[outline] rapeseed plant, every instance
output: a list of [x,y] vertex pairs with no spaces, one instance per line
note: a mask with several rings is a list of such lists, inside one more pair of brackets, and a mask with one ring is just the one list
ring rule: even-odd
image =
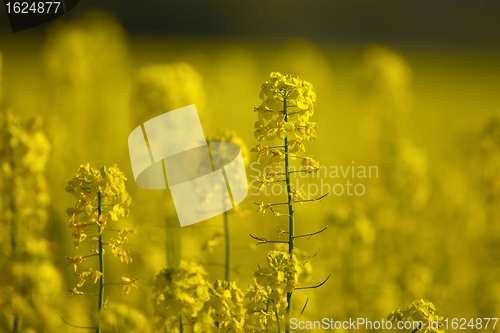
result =
[[[235,131],[224,130],[215,134],[207,136],[206,139],[208,143],[213,142],[230,142],[239,146],[241,151],[245,166],[248,166],[248,148],[242,139],[236,135]],[[232,256],[229,217],[229,211],[225,211],[223,214],[224,236],[225,244],[225,279],[227,282],[231,281],[231,272],[234,268],[232,266]],[[211,146],[213,165],[223,165],[223,163],[213,160],[218,158],[224,160],[228,160],[224,151],[220,151],[214,152],[214,147]],[[206,244],[204,248],[210,252],[211,252],[213,247],[219,242],[221,233],[217,231]],[[234,209],[240,216],[244,214],[246,210],[238,205]],[[236,177],[245,177],[245,175],[232,175]],[[222,147],[221,145],[216,147]]]
[[[288,323],[291,316],[293,290],[298,289],[296,279],[300,273],[298,261],[294,252],[295,244],[295,239],[314,236],[322,232],[327,228],[305,235],[295,235],[295,204],[302,204],[306,202],[315,202],[325,197],[329,193],[310,199],[306,199],[303,194],[294,188],[291,183],[292,173],[297,172],[309,174],[318,171],[319,163],[311,156],[303,157],[295,153],[305,152],[305,142],[315,140],[317,127],[316,123],[308,121],[314,112],[316,101],[315,88],[308,82],[298,78],[272,71],[269,78],[262,86],[260,94],[261,105],[255,108],[259,120],[254,124],[255,129],[254,134],[259,141],[272,141],[276,139],[284,140],[279,145],[271,146],[259,144],[251,150],[256,152],[258,161],[269,155],[268,164],[281,167],[284,163],[284,171],[276,171],[267,167],[263,176],[255,180],[262,192],[273,183],[284,182],[286,187],[287,198],[286,202],[272,203],[261,202],[257,211],[264,215],[268,209],[276,216],[288,216],[288,231],[284,231],[278,226],[279,233],[288,234],[288,241],[276,240],[269,240],[263,237],[250,236],[259,242],[256,244],[269,243],[288,243],[288,251],[286,255],[282,252],[272,253],[268,258],[270,264],[276,260],[286,263],[285,267],[290,267],[291,280],[284,280],[283,273],[277,275],[280,282],[287,286],[276,289],[268,283],[266,288],[274,295],[269,299],[274,302],[266,304],[266,316],[271,319],[275,318],[278,332],[280,331],[280,320],[279,311],[286,309],[286,321],[285,328],[286,332],[290,331]],[[291,160],[301,159],[302,169],[291,171]],[[288,206],[287,214],[276,211],[275,206]],[[315,288],[320,286],[328,280],[329,275],[324,281],[314,286],[301,288]],[[255,282],[260,285],[258,278]]]
[[[67,184],[66,191],[74,195],[77,201],[74,207],[68,208],[66,212],[69,218],[70,227],[76,228],[72,235],[75,248],[79,247],[80,243],[90,236],[93,245],[92,254],[68,257],[69,264],[79,279],[74,287],[70,292],[74,295],[94,295],[98,297],[97,306],[98,313],[101,314],[105,305],[105,286],[114,285],[121,285],[122,295],[127,295],[133,289],[138,289],[135,280],[128,277],[122,276],[120,282],[106,282],[109,274],[105,274],[105,248],[111,250],[109,254],[127,264],[131,263],[130,250],[123,248],[130,235],[136,234],[136,230],[127,228],[111,229],[106,225],[118,221],[119,217],[128,216],[131,198],[126,190],[125,183],[126,178],[116,165],[112,167],[103,167],[99,170],[91,168],[89,164],[79,166],[78,172]],[[77,274],[78,266],[88,259],[93,257],[98,258],[98,268],[90,267]],[[88,281],[95,283],[99,282],[98,293],[88,293],[78,290]],[[94,327],[97,333],[101,333],[101,325],[98,321]],[[114,235],[105,238],[105,232],[109,232]],[[86,231],[92,228],[91,232]]]
[[[205,92],[201,76],[193,66],[185,62],[174,62],[172,63],[151,64],[140,67],[135,74],[132,90],[130,106],[132,122],[136,125],[142,124],[152,118],[187,105],[196,104],[197,110],[203,110],[205,105]],[[139,206],[151,208],[160,212],[150,219],[150,223],[159,223],[166,231],[164,242],[166,259],[168,267],[175,267],[179,265],[181,258],[181,230],[178,220],[175,215],[175,210],[169,189],[156,193],[148,190],[147,202],[140,201]],[[152,258],[158,257],[156,247],[153,251]],[[137,194],[141,193],[142,189],[137,189]],[[138,195],[138,200],[142,199],[143,195]]]
[[5,331],[20,332],[31,332],[57,329],[57,314],[53,303],[47,303],[57,294],[61,281],[59,273],[52,263],[50,245],[42,235],[48,216],[46,208],[50,201],[45,176],[45,168],[50,150],[50,144],[41,128],[42,120],[38,117],[25,119],[9,110],[3,110],[0,115],[0,210],[1,214],[0,233],[0,266],[3,273],[0,291],[1,296],[0,301],[4,316],[0,320],[0,328]]

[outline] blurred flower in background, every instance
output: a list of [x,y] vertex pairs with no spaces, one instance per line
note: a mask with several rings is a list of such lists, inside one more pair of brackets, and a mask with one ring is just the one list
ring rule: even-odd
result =
[[50,150],[50,145],[43,131],[41,118],[37,117],[25,119],[10,110],[0,110],[0,259],[0,268],[3,273],[0,279],[0,304],[3,311],[0,317],[0,328],[5,331],[46,330],[57,330],[59,323],[58,308],[60,304],[58,298],[62,282],[59,270],[53,263],[53,245],[44,238],[44,230],[48,219],[47,208],[50,201],[45,174],[45,169]]
[[[203,110],[205,106],[205,90],[201,76],[193,66],[185,62],[171,62],[160,64],[147,64],[137,70],[133,79],[133,84],[130,99],[130,116],[135,127],[150,119],[165,113],[195,103],[197,110]],[[147,232],[151,241],[148,247],[143,250],[149,253],[146,257],[149,265],[156,272],[167,263],[167,267],[172,268],[179,267],[183,245],[180,225],[169,190],[154,191],[137,188],[137,192],[139,216],[148,216],[147,221],[148,225]],[[191,238],[195,243],[197,238]]]
[[140,124],[154,117],[162,114],[188,105],[195,104],[198,110],[204,110],[205,106],[205,93],[201,76],[189,63],[176,63],[147,65],[138,70],[135,77],[134,86],[132,94],[132,112],[133,119],[136,124]]
[[[47,30],[42,55],[47,81],[47,86],[50,99],[43,112],[53,118],[48,127],[48,133],[58,137],[54,142],[55,159],[71,160],[75,150],[82,151],[85,160],[93,164],[109,164],[120,163],[126,150],[126,143],[117,150],[103,149],[103,145],[110,140],[111,134],[125,138],[128,134],[129,117],[127,113],[127,94],[130,89],[130,74],[126,34],[117,20],[109,14],[101,11],[89,11],[72,20],[66,21],[54,21]],[[86,133],[88,134],[74,137],[73,133]],[[55,163],[53,167],[57,169],[60,165]],[[91,134],[93,139],[89,140]]]

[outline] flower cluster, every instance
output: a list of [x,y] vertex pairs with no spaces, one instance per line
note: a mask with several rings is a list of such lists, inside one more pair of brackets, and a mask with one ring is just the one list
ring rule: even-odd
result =
[[206,97],[202,77],[194,67],[185,62],[174,62],[149,65],[140,68],[135,75],[134,85],[132,89],[133,115],[134,122],[142,123],[156,115],[188,105],[196,103],[198,111],[202,111],[204,109]]
[[315,123],[309,121],[309,117],[313,115],[316,101],[316,95],[314,87],[308,82],[292,76],[273,72],[270,77],[262,86],[260,97],[263,102],[255,110],[258,114],[258,120],[255,124],[255,130],[254,135],[261,141],[265,139],[270,141],[276,138],[283,139],[287,136],[287,133],[295,133],[295,140],[294,144],[298,150],[303,148],[302,141],[316,139],[316,131],[317,127]]
[[7,220],[11,219],[14,214],[30,228],[41,230],[47,219],[46,207],[49,201],[48,189],[44,173],[50,150],[50,143],[41,129],[42,121],[39,117],[24,119],[9,110],[1,115],[2,130],[0,132],[0,160],[1,176],[0,183],[2,195],[10,199],[0,201],[0,210],[4,213]]
[[[434,304],[427,300],[420,299],[413,302],[406,310],[402,311],[399,308],[393,311],[388,315],[387,319],[393,323],[397,321],[408,321],[422,324],[415,333],[443,333],[445,330],[443,324],[443,317],[441,317],[436,314],[436,310]],[[436,327],[436,320],[438,326]]]
[[[212,134],[206,136],[206,140],[208,143],[213,142],[228,142],[236,144],[240,148],[245,165],[249,164],[248,163],[248,156],[249,154],[247,146],[245,142],[242,138],[237,135],[235,131],[225,129],[216,133]],[[218,156],[226,157],[224,160],[227,160],[227,157],[231,157],[230,155],[223,151],[218,151]],[[215,165],[221,165],[221,163],[214,162]],[[212,158],[216,158],[212,152]],[[224,150],[224,145],[220,147]]]
[[118,233],[117,238],[112,238],[108,240],[108,244],[111,248],[112,254],[113,252],[114,257],[118,257],[122,263],[128,264],[132,262],[132,258],[130,256],[130,250],[128,249],[126,250],[122,248],[123,244],[128,241],[127,235],[131,234],[132,235],[138,232],[134,229],[122,228]]
[[[302,266],[294,254],[291,255],[284,251],[272,250],[267,255],[268,267],[260,268],[254,275],[255,283],[260,286],[263,286],[272,292],[268,296],[268,304],[271,310],[282,310],[287,306],[286,293],[294,290],[298,284],[298,278],[302,270]],[[255,298],[253,290],[249,290],[249,298]],[[256,310],[258,307],[252,309]],[[253,306],[251,303],[249,306]]]
[[[293,159],[302,159],[302,167],[299,172],[310,174],[319,171],[319,163],[312,156],[302,157],[295,154],[305,152],[305,142],[315,140],[317,127],[316,123],[308,121],[314,112],[314,106],[316,102],[316,95],[314,87],[308,82],[289,75],[284,75],[273,71],[268,79],[262,86],[260,97],[263,101],[260,106],[254,109],[258,114],[258,120],[255,124],[254,134],[261,142],[264,138],[269,141],[276,139],[285,140],[282,145],[271,146],[258,144],[251,151],[257,153],[257,162],[267,157],[268,164],[278,165]],[[253,179],[260,191],[264,192],[265,188],[274,182],[287,181],[288,185],[290,174],[280,173],[266,168],[266,172],[261,178]],[[295,192],[288,195],[292,197],[292,202],[303,200],[302,194]],[[262,203],[257,211],[264,214],[266,209],[271,207]]]
[[165,328],[169,332],[180,332],[180,321],[183,316],[188,322],[193,322],[197,317],[210,297],[209,290],[209,286],[204,276],[207,274],[202,266],[192,263],[181,261],[179,267],[165,269],[157,275],[153,285],[153,307],[156,315],[159,319],[156,325],[158,330]]
[[74,245],[77,249],[80,243],[88,236],[83,229],[88,226],[93,226],[98,225],[100,235],[109,221],[117,221],[119,216],[127,216],[129,212],[128,206],[131,204],[131,198],[125,188],[124,182],[126,179],[125,175],[116,166],[108,168],[104,167],[99,170],[91,168],[88,163],[85,165],[81,165],[76,175],[67,184],[66,191],[74,195],[78,200],[75,206],[67,209],[67,214],[69,218],[70,226],[76,229],[73,234]]
[[[164,269],[156,278],[153,285],[153,305],[156,315],[159,319],[156,326],[158,330],[165,329],[170,332],[180,332],[180,324],[192,326],[193,332],[212,332],[216,333],[227,332],[271,331],[277,332],[278,324],[284,326],[284,310],[287,305],[287,292],[294,290],[298,285],[298,278],[302,270],[302,265],[294,255],[290,255],[286,252],[273,250],[268,253],[268,267],[262,268],[255,272],[253,284],[249,286],[246,295],[241,291],[234,281],[217,280],[213,283],[209,283],[205,278],[206,273],[201,265],[181,261],[179,268]],[[279,316],[280,323],[276,322]]]
[[[210,321],[214,324],[211,326],[217,328],[214,332],[245,332],[244,326],[247,315],[246,308],[244,304],[244,294],[237,286],[235,282],[229,282],[222,280],[216,280],[214,283],[209,285],[209,290],[210,298],[205,304],[203,311],[205,313],[210,314]],[[201,331],[206,333],[207,329]],[[199,325],[201,330],[201,325]]]
[[248,326],[256,330],[260,331],[270,327],[275,327],[270,331],[276,331],[280,322],[284,328],[284,312],[288,305],[287,298],[287,293],[293,291],[298,285],[298,278],[302,271],[302,265],[298,260],[295,255],[291,255],[284,251],[280,250],[273,250],[269,252],[267,257],[268,267],[261,268],[254,273],[254,282],[249,288],[245,297],[248,299],[247,308],[249,315]]

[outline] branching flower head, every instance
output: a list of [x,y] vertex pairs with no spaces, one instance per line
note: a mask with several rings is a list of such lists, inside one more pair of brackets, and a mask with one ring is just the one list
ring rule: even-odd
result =
[[443,333],[445,330],[443,324],[443,317],[437,316],[435,307],[433,303],[427,300],[421,300],[413,301],[407,309],[402,311],[399,308],[393,311],[388,315],[387,319],[393,323],[399,321],[412,322],[415,327],[417,333]]
[[[248,148],[245,142],[242,138],[237,135],[235,131],[226,129],[210,135],[207,135],[206,140],[208,142],[228,142],[236,144],[240,148],[245,165],[248,165],[248,157],[249,153]],[[223,150],[225,146],[218,146],[219,150],[217,155],[221,156],[225,160],[232,157],[230,152],[226,152]],[[214,164],[221,165],[221,163],[217,163],[217,161],[214,161]],[[212,152],[212,158],[214,158],[214,154]]]
[[210,298],[209,291],[209,286],[204,276],[207,274],[203,268],[197,264],[181,261],[179,267],[166,269],[158,274],[153,284],[153,306],[155,313],[159,318],[157,325],[158,330],[166,326],[168,331],[174,331],[179,324],[178,321],[181,314],[188,319],[197,317],[199,313],[203,308],[206,301]]
[[[316,127],[314,123],[309,123],[309,117],[313,115],[316,101],[316,95],[314,87],[308,82],[289,75],[282,75],[281,73],[273,72],[270,77],[262,86],[260,97],[262,101],[261,105],[254,110],[258,112],[258,120],[255,125],[255,136],[260,140],[272,140],[276,138],[284,138],[287,132],[294,132],[299,135],[302,139],[308,140],[316,138],[311,133],[311,129]],[[284,107],[286,104],[288,116],[285,118]],[[307,127],[308,133],[305,132]]]
[[[315,88],[308,82],[289,75],[285,75],[276,72],[272,72],[269,79],[262,86],[260,97],[262,101],[260,106],[254,109],[258,114],[258,119],[254,126],[255,130],[253,135],[261,141],[264,140],[271,141],[275,139],[282,139],[289,138],[286,142],[290,153],[305,152],[305,142],[316,140],[317,124],[308,120],[313,115],[316,102],[316,97]],[[259,161],[265,156],[269,155],[269,164],[279,164],[284,162],[285,158],[285,149],[278,146],[271,148],[267,146],[259,144],[250,151],[257,152],[257,160]]]
[[101,234],[108,222],[113,221],[117,221],[119,216],[127,216],[129,212],[128,206],[131,204],[131,198],[125,188],[125,183],[126,177],[116,166],[108,168],[104,167],[99,170],[90,168],[89,164],[80,166],[78,172],[67,184],[66,191],[72,193],[78,200],[75,206],[67,209],[67,214],[69,218],[70,227],[75,227],[76,231],[72,234],[77,248],[79,243],[87,237],[83,229],[89,225],[98,225]]
[[287,304],[287,292],[293,291],[298,285],[298,278],[302,270],[302,266],[295,256],[283,251],[272,250],[268,254],[267,259],[268,263],[268,267],[262,268],[255,272],[254,277],[255,284],[250,287],[246,295],[250,302],[248,305],[250,312],[259,311],[265,309],[270,309],[274,311],[286,308]]
[[111,251],[114,256],[120,258],[121,262],[128,264],[132,262],[132,258],[130,256],[130,250],[126,250],[122,248],[123,244],[128,241],[127,235],[131,234],[135,234],[138,232],[134,229],[123,228],[119,232],[116,238],[111,238],[108,240],[108,244],[111,248]]
[[244,326],[247,315],[246,308],[244,304],[244,295],[234,282],[229,282],[221,280],[216,280],[214,283],[209,285],[209,289],[210,299],[205,304],[203,311],[205,313],[211,313],[211,322],[216,322],[220,332],[224,332],[228,331],[235,332],[245,332]]

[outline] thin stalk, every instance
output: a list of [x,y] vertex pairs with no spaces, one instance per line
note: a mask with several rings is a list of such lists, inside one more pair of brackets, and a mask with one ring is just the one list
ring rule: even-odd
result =
[[178,268],[180,264],[181,253],[180,238],[180,228],[176,219],[169,215],[166,218],[166,250],[167,268]]
[[[329,195],[329,191],[328,193],[321,195],[320,197],[316,197],[312,199],[301,200],[297,200],[293,202],[295,203],[312,202],[318,201]],[[281,202],[279,203],[272,203],[268,204],[271,206],[288,205],[290,204],[287,202]],[[258,206],[260,205],[260,203],[256,202],[253,203]]]
[[86,255],[87,256],[82,256],[82,258],[86,258],[94,256],[98,256],[100,254],[95,253],[94,254]]
[[[292,190],[290,170],[290,160],[288,142],[288,134],[284,137],[285,161],[286,184],[288,200],[289,230],[289,236],[288,240],[289,254],[292,254],[294,249],[294,241],[295,237],[294,226],[294,207],[292,194]],[[288,292],[287,295],[286,323],[286,333],[290,332],[289,322],[291,317],[292,311],[292,292]],[[287,96],[285,93],[283,100],[284,100],[283,104],[284,120],[286,122],[288,121],[287,104]]]
[[[104,301],[104,288],[105,284],[104,277],[104,257],[102,233],[101,226],[99,226],[98,246],[99,248],[98,252],[99,256],[99,269],[102,275],[99,280],[100,282],[99,288],[98,303],[98,311],[100,315],[103,307]],[[98,217],[99,219],[102,213],[101,200],[101,194],[102,193],[98,192]],[[98,321],[96,329],[96,333],[101,333],[100,323]]]
[[96,327],[86,326],[80,326],[72,324],[66,320],[61,316],[61,318],[66,324],[76,328],[83,329],[96,329]]
[[21,320],[21,318],[16,315],[15,315],[14,319],[13,328],[13,332],[16,333],[20,332]]
[[226,281],[230,282],[231,262],[232,261],[231,254],[231,244],[230,237],[229,224],[228,213],[226,210],[223,215],[224,222],[225,236],[225,249],[226,253],[225,270],[225,277]]

